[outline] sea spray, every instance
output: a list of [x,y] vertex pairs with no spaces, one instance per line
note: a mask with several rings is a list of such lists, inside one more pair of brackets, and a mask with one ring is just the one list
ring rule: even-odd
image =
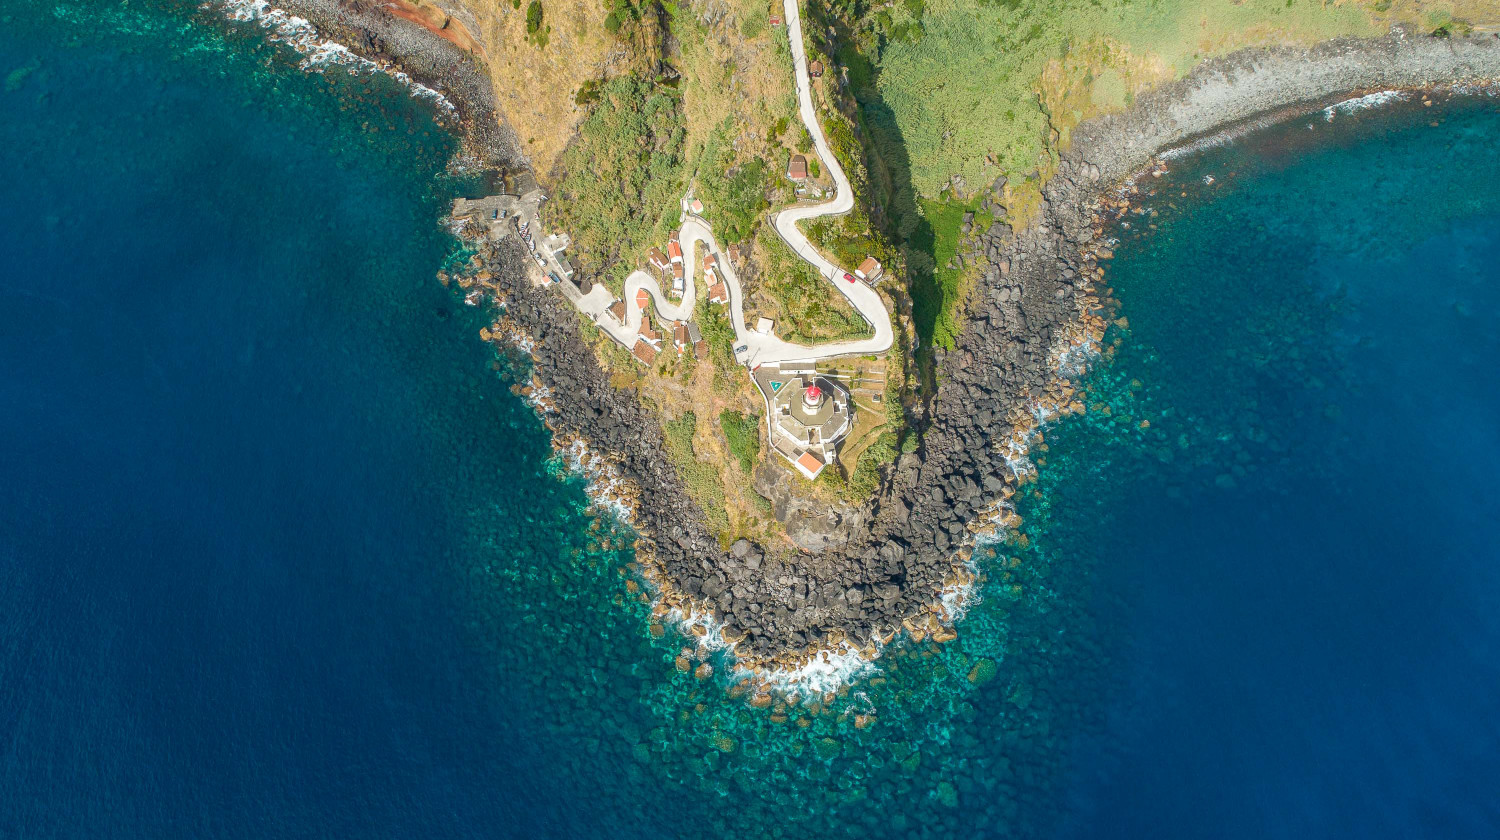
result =
[[415,80],[394,64],[374,61],[356,54],[343,44],[321,37],[315,25],[306,19],[276,7],[266,0],[215,0],[199,7],[205,9],[222,8],[232,20],[255,23],[266,30],[269,40],[289,46],[303,56],[299,66],[308,72],[321,72],[330,67],[341,67],[353,73],[384,73],[408,89],[413,98],[430,102],[452,117],[459,115],[452,102],[440,92]]

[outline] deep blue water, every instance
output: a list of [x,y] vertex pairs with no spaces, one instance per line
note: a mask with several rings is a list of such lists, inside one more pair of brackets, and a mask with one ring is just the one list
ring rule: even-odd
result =
[[427,107],[383,77],[307,73],[256,29],[174,0],[66,1],[0,9],[0,667],[0,837],[940,837],[957,836],[1494,837],[1500,830],[1493,791],[1500,776],[1500,573],[1496,569],[1500,407],[1492,366],[1500,352],[1500,118],[1491,100],[1307,119],[1176,164],[1121,237],[1108,277],[1125,319],[1088,385],[1095,410],[1051,428],[1022,508],[1025,535],[980,556],[987,579],[955,642],[892,645],[874,675],[838,695],[761,710],[731,696],[728,662],[704,683],[676,665],[692,646],[653,619],[630,569],[629,532],[588,514],[585,494],[550,461],[545,428],[510,389],[516,368],[477,337],[494,314],[466,306],[433,275],[467,257],[436,223],[451,197],[476,186],[444,171],[456,144]]
[[[1413,104],[1326,121],[1318,114],[1174,165],[1143,204],[1159,213],[1129,217],[1109,278],[1130,323],[1110,376],[1143,380],[1135,405],[1155,425],[1132,443],[1105,447],[1104,526],[1068,521],[1095,543],[1101,585],[1118,594],[1119,680],[1108,737],[1089,745],[1073,790],[1081,806],[1075,837],[1493,837],[1500,826],[1500,488],[1500,377],[1500,168],[1492,149],[1500,134],[1500,110],[1492,99],[1433,112]],[[1100,442],[1082,432],[1081,447]]]
[[549,758],[519,723],[527,694],[485,654],[470,627],[468,559],[478,551],[467,526],[502,481],[529,497],[504,513],[547,521],[516,544],[528,563],[543,563],[568,551],[580,494],[544,472],[545,436],[528,411],[487,368],[492,354],[475,336],[485,322],[432,279],[455,246],[435,223],[457,185],[441,176],[453,142],[401,89],[381,78],[313,77],[296,70],[296,57],[230,26],[189,25],[186,7],[7,6],[0,34],[0,143],[5,151],[0,185],[0,631],[0,837],[493,836],[496,825],[524,834],[568,826],[573,806],[566,777],[537,771]]

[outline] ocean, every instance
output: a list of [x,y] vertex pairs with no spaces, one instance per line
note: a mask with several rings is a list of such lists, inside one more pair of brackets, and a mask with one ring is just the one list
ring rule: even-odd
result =
[[734,664],[717,653],[711,678],[680,667],[687,640],[655,622],[631,567],[630,528],[592,505],[583,482],[551,453],[546,430],[513,386],[526,380],[525,360],[479,339],[494,316],[435,279],[470,256],[438,223],[451,198],[481,190],[483,177],[450,166],[458,147],[441,107],[387,76],[321,66],[219,8],[165,0],[52,0],[0,8],[0,578],[0,837],[1345,837],[1494,837],[1500,821],[1491,791],[1500,775],[1496,537],[1500,402],[1490,367],[1499,345],[1500,111],[1484,96],[1309,116],[1176,162],[1110,235],[1119,240],[1107,271],[1121,317],[1087,381],[1091,412],[1047,428],[1016,534],[977,553],[984,581],[950,645],[897,643],[858,681],[761,710],[732,695]]

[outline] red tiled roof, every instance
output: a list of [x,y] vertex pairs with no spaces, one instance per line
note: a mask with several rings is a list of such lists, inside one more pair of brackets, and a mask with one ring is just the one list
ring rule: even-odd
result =
[[673,262],[681,261],[683,254],[681,244],[677,240],[673,240],[668,243],[667,254]]
[[649,307],[651,298],[649,292],[643,288],[637,290],[636,299],[637,308],[644,311]]
[[810,452],[804,452],[796,461],[797,465],[815,477],[822,469],[825,464]]
[[660,341],[661,335],[652,328],[650,316],[643,313],[640,329],[639,336],[644,339],[654,344]]
[[626,310],[624,301],[617,300],[608,307],[608,312],[623,323],[626,317]]
[[697,359],[702,360],[707,358],[709,354],[708,342],[701,340],[695,343],[694,348],[695,355]]
[[802,154],[794,154],[789,161],[787,172],[787,178],[794,180],[805,180],[808,176],[807,160]]
[[657,350],[645,341],[638,341],[632,348],[631,352],[636,358],[649,366],[653,364],[657,356]]

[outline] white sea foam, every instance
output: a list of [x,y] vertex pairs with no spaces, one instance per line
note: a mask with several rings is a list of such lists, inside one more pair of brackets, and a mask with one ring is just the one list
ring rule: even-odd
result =
[[[609,513],[622,522],[631,523],[632,512],[625,500],[625,484],[617,469],[609,461],[593,451],[581,440],[574,440],[571,444],[560,450],[558,454],[569,471],[584,478],[586,482],[585,492],[595,509]],[[535,389],[528,399],[540,410],[545,411],[550,403],[550,391],[539,396]]]
[[[958,582],[945,585],[939,593],[939,600],[942,610],[941,618],[944,624],[951,626],[964,618],[970,608],[979,603],[977,584],[980,578],[980,572],[975,555],[972,553],[960,563],[965,573]],[[977,536],[974,541],[976,549],[988,542],[999,540],[995,537]]]
[[782,668],[751,673],[746,669],[745,674],[759,677],[780,692],[808,696],[812,694],[836,691],[840,688],[872,675],[880,669],[875,664],[849,645],[844,644],[835,648],[821,650],[807,663],[795,669]]
[[387,63],[372,61],[356,54],[340,43],[322,38],[314,25],[306,19],[273,6],[266,0],[217,0],[217,4],[223,8],[232,20],[256,23],[267,31],[271,40],[291,47],[304,57],[299,66],[308,72],[320,72],[331,66],[343,67],[354,73],[385,73],[407,88],[414,98],[432,102],[452,117],[458,115],[455,106],[440,92],[416,81],[404,72]]
[[1500,96],[1500,83],[1492,82],[1477,82],[1473,83],[1460,83],[1449,86],[1448,90],[1455,94],[1462,95],[1495,97]]
[[1226,130],[1174,147],[1164,150],[1156,155],[1157,159],[1165,162],[1188,156],[1212,148],[1227,145],[1240,136],[1241,132]]
[[1395,90],[1387,90],[1368,94],[1342,101],[1324,110],[1325,115],[1331,116],[1336,113],[1349,113],[1379,106],[1394,101],[1402,101],[1410,98],[1411,93],[1407,91]]
[[1408,91],[1387,90],[1368,94],[1341,101],[1322,110],[1326,121],[1332,121],[1338,114],[1350,114],[1396,101],[1402,101],[1411,97]]

